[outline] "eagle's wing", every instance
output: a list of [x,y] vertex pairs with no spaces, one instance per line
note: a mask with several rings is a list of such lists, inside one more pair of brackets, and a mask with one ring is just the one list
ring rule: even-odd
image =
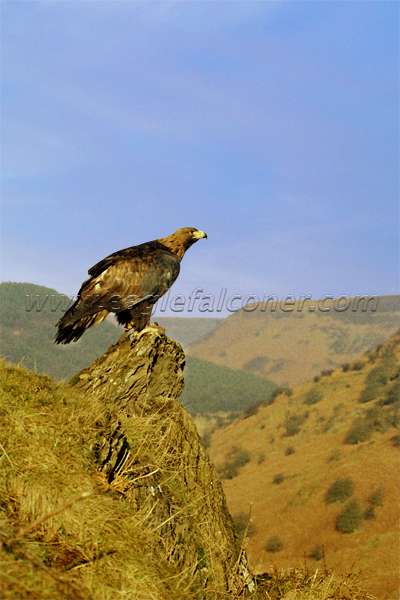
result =
[[119,251],[107,257],[92,267],[89,271],[90,278],[82,284],[77,299],[57,323],[58,330],[56,338],[56,343],[67,343],[78,340],[86,330],[95,323],[104,320],[109,312],[117,313],[119,321],[124,325],[132,321],[140,328],[145,325],[150,316],[153,304],[167,291],[179,274],[180,264],[179,258],[157,241]]
[[109,255],[97,263],[88,270],[88,274],[93,277],[95,277],[99,275],[110,266],[117,263],[120,259],[130,259],[134,260],[147,257],[154,254],[158,250],[162,250],[167,251],[167,248],[163,246],[157,241],[152,241],[139,245],[126,248],[115,252]]
[[105,309],[113,312],[128,309],[145,300],[154,303],[168,290],[179,274],[180,264],[179,258],[156,241],[141,245],[125,249],[110,255],[95,265],[89,270],[90,278],[82,285],[78,296],[86,307],[92,311]]

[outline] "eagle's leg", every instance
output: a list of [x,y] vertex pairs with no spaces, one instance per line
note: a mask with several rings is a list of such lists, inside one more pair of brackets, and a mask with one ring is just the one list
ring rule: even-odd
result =
[[150,302],[130,311],[130,314],[126,315],[128,317],[125,322],[125,329],[128,333],[128,335],[134,335],[137,340],[144,334],[149,333],[161,335],[165,333],[165,329],[161,327],[158,323],[151,322],[151,313],[153,306]]
[[137,327],[135,322],[134,321],[130,321],[126,323],[125,322],[124,329],[126,333],[128,333],[132,332],[137,331]]
[[127,335],[141,336],[143,333],[150,332],[165,333],[165,330],[156,323],[152,323],[150,322],[153,303],[149,302],[142,302],[132,309],[128,309],[117,313],[117,319],[120,324],[124,326]]

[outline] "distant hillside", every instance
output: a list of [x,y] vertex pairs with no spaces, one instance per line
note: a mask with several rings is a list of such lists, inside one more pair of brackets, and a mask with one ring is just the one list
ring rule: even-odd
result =
[[69,298],[50,288],[27,283],[0,283],[0,325],[1,353],[3,357],[15,363],[20,363],[29,368],[40,373],[45,373],[60,379],[69,377],[89,364],[119,338],[120,333],[113,324],[106,322],[89,330],[81,340],[76,343],[64,346],[54,345],[55,324],[69,304]]
[[166,334],[181,343],[184,348],[199,341],[210,334],[219,324],[223,322],[223,319],[217,318],[189,317],[161,317],[156,314],[155,320],[166,329]]
[[[64,346],[54,345],[55,323],[68,305],[69,299],[52,289],[31,284],[13,283],[1,283],[0,288],[0,322],[1,354],[10,361],[22,364],[40,373],[45,373],[60,379],[69,378],[88,365],[118,339],[122,332],[121,328],[107,321],[87,331],[80,341]],[[275,386],[263,378],[238,370],[218,366],[203,360],[189,359],[188,364],[183,401],[190,411],[196,414],[221,411],[237,414],[262,401],[268,401]],[[159,320],[170,335],[176,333],[179,341],[194,339],[211,331],[216,325],[217,319],[187,318],[165,318]]]
[[[327,302],[323,306],[324,311],[318,310],[312,311],[307,303],[300,311],[296,305],[289,313],[282,310],[272,310],[271,304],[265,312],[259,309],[252,311],[242,310],[226,319],[205,338],[191,345],[188,351],[191,356],[208,360],[214,363],[244,370],[264,376],[280,385],[292,385],[306,381],[324,369],[334,368],[382,342],[398,328],[400,320],[400,296],[377,296],[377,303],[367,304],[349,298],[350,308],[344,311],[332,309],[332,303]],[[346,298],[338,307],[346,305]]]
[[261,403],[266,403],[270,401],[276,385],[261,377],[236,369],[218,366],[210,362],[189,357],[187,361],[187,370],[185,376],[185,386],[182,400],[185,407],[193,414],[205,414],[220,411],[232,413],[241,413]]
[[211,439],[210,453],[225,480],[224,485],[229,507],[241,531],[247,526],[247,516],[251,514],[249,529],[249,556],[254,569],[260,573],[272,563],[284,568],[290,565],[303,565],[305,559],[312,566],[326,565],[336,572],[359,571],[363,584],[381,600],[393,600],[397,597],[400,581],[398,562],[400,546],[398,526],[400,515],[399,449],[400,443],[400,331],[381,346],[309,383],[304,384],[277,397],[272,405],[263,407],[247,418],[242,418],[215,432]]

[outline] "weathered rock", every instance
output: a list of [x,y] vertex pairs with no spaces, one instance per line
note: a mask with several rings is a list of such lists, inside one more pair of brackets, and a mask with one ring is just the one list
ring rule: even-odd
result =
[[147,511],[149,524],[159,531],[161,541],[169,561],[180,571],[188,573],[191,588],[205,591],[198,597],[213,598],[231,592],[237,592],[245,587],[246,558],[242,551],[239,561],[232,520],[227,509],[223,490],[191,418],[178,401],[183,387],[185,358],[182,347],[159,332],[147,332],[142,335],[124,336],[90,367],[79,374],[75,384],[88,397],[88,402],[100,400],[105,409],[97,422],[98,440],[94,450],[104,486],[129,498],[134,510]]

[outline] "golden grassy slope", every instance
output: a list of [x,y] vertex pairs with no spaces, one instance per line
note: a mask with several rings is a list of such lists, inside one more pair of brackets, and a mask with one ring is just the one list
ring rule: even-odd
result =
[[201,445],[191,419],[176,401],[182,386],[183,353],[177,345],[163,337],[151,340],[144,336],[130,348],[129,338],[121,341],[76,378],[76,385],[57,384],[46,378],[0,361],[0,594],[1,600],[105,600],[119,598],[139,600],[240,600],[373,600],[351,580],[337,578],[322,572],[293,569],[271,573],[252,593],[246,593],[244,572],[245,558],[234,540],[232,526],[220,484]]
[[194,600],[206,593],[209,599],[224,597],[235,580],[238,551],[222,488],[200,442],[194,424],[177,400],[183,385],[184,354],[181,347],[164,336],[146,334],[137,341],[124,338],[78,377],[75,385],[55,384],[48,378],[0,362],[0,412],[0,597],[5,600],[39,599],[106,600],[118,597],[139,600]]
[[[399,466],[399,432],[391,424],[399,421],[398,402],[383,406],[378,404],[370,418],[370,438],[357,444],[344,444],[344,439],[358,415],[364,415],[379,399],[362,404],[358,400],[365,387],[367,374],[382,365],[388,352],[396,358],[391,377],[399,377],[400,339],[399,333],[380,349],[354,364],[358,370],[336,370],[316,383],[309,383],[296,387],[292,396],[280,395],[272,405],[260,408],[255,415],[239,420],[216,432],[212,438],[210,454],[222,471],[234,447],[250,454],[251,460],[240,468],[236,477],[223,481],[229,508],[234,515],[251,513],[251,525],[248,550],[251,562],[256,571],[264,571],[272,564],[282,567],[303,565],[306,557],[318,546],[323,547],[327,566],[339,573],[359,571],[364,587],[383,599],[397,600],[400,581],[399,568],[399,501],[400,495]],[[325,503],[325,493],[334,480],[350,477],[354,483],[354,493],[363,511],[368,508],[370,495],[380,487],[383,491],[383,505],[376,508],[374,519],[364,519],[355,533],[341,533],[335,529],[335,521],[346,502]],[[286,436],[288,419],[294,415],[308,413],[297,434]],[[264,548],[270,536],[279,536],[284,547],[273,554]],[[322,394],[322,400],[308,406],[304,401],[310,389],[318,389]],[[393,380],[382,387],[382,398],[397,380]],[[310,564],[322,565],[312,559],[306,558]]]
[[311,312],[307,310],[289,312],[249,312],[241,311],[226,319],[205,338],[192,345],[188,351],[191,356],[202,358],[226,366],[248,370],[261,375],[280,385],[292,385],[307,381],[323,369],[336,367],[382,342],[398,328],[400,314],[394,303],[393,309],[362,314]]

